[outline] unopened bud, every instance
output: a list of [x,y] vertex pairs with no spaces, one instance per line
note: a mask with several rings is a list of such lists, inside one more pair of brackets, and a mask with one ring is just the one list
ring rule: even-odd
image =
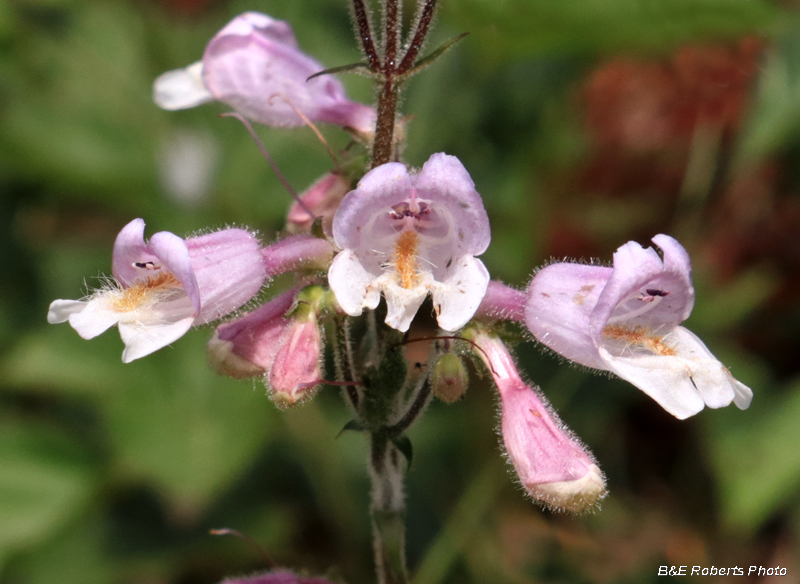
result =
[[248,378],[262,375],[271,368],[280,345],[280,341],[291,321],[283,317],[293,304],[298,289],[292,289],[276,297],[257,309],[233,321],[220,325],[216,330],[207,347],[208,358],[211,365],[219,374],[235,378]]
[[278,407],[284,408],[299,404],[313,397],[322,377],[320,364],[322,351],[321,332],[317,321],[316,310],[314,306],[301,302],[296,313],[282,339],[271,369],[266,379],[270,397]]
[[323,231],[328,234],[332,233],[332,225],[333,217],[343,198],[352,188],[351,182],[341,175],[331,172],[318,180],[300,196],[303,204],[296,202],[291,206],[287,216],[287,228],[290,232],[299,233],[310,233],[315,216],[321,218]]
[[434,367],[431,377],[431,385],[433,393],[437,398],[446,403],[453,403],[460,399],[466,391],[468,386],[468,374],[464,365],[461,359],[453,353],[444,353],[437,361]]
[[469,335],[481,350],[476,350],[491,372],[500,393],[502,418],[501,429],[504,446],[521,484],[532,498],[554,510],[578,513],[591,510],[606,494],[605,479],[590,452],[563,424],[540,392],[523,381],[507,348],[497,336],[474,328]]

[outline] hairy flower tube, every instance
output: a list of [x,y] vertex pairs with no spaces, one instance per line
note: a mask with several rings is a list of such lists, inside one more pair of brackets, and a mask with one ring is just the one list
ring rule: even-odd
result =
[[377,114],[371,107],[348,100],[342,84],[329,74],[306,80],[324,69],[322,65],[299,50],[293,31],[287,23],[256,12],[247,12],[236,17],[210,40],[206,48],[202,60],[184,68],[163,73],[154,83],[154,100],[162,109],[175,110],[189,108],[214,100],[225,103],[247,118],[269,126],[294,127],[303,125],[305,121],[295,110],[302,112],[311,122],[319,121],[351,128],[362,134],[372,134]]
[[589,510],[606,494],[604,475],[589,452],[560,421],[543,396],[522,379],[510,353],[500,338],[493,334],[476,329],[470,329],[465,336],[474,342],[477,348],[475,352],[484,362],[491,373],[500,394],[501,410],[501,430],[506,452],[524,489],[535,500],[545,504],[550,508],[578,513]]
[[334,217],[333,228],[335,243],[341,250],[334,259],[328,274],[330,286],[344,312],[355,317],[365,308],[376,309],[382,292],[387,302],[386,324],[398,330],[406,331],[420,306],[430,291],[439,326],[446,331],[454,331],[464,326],[475,313],[487,289],[489,274],[482,262],[474,257],[483,253],[490,242],[489,222],[481,200],[467,171],[457,158],[441,153],[432,155],[418,174],[410,174],[402,163],[389,163],[373,169],[362,178],[356,189],[346,195]]
[[525,316],[527,326],[538,340],[556,352],[582,365],[612,372],[641,389],[675,417],[684,419],[697,413],[706,405],[712,408],[725,407],[733,401],[740,409],[748,408],[753,392],[737,380],[710,352],[700,339],[680,324],[690,315],[694,302],[690,260],[685,249],[674,238],[661,234],[652,240],[662,250],[663,260],[653,248],[644,248],[635,242],[629,242],[615,251],[613,268],[567,263],[552,264],[538,272],[529,285]]
[[136,219],[124,227],[117,237],[113,250],[112,269],[114,279],[84,300],[56,300],[49,306],[48,323],[68,322],[84,339],[91,339],[117,323],[125,348],[121,359],[126,363],[145,356],[177,340],[193,326],[216,320],[245,304],[259,291],[266,277],[266,273],[261,247],[254,235],[241,229],[228,229],[185,240],[169,232],[155,233],[148,242],[144,241],[144,220]]

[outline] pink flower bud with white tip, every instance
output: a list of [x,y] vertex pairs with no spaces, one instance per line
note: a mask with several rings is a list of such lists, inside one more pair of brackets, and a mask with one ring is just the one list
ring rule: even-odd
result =
[[592,509],[606,494],[604,475],[589,452],[558,418],[540,392],[523,381],[512,357],[505,345],[496,335],[477,329],[469,329],[466,337],[476,344],[475,352],[484,362],[490,371],[499,391],[501,403],[501,432],[507,455],[513,465],[521,484],[533,499],[553,509],[578,513]]
[[317,313],[320,300],[325,293],[320,286],[312,286],[303,290],[298,296],[297,308],[289,318],[289,324],[280,341],[281,345],[276,354],[272,366],[265,379],[269,392],[270,399],[279,407],[285,408],[300,404],[313,397],[322,380],[321,364],[322,354],[322,337],[317,318]]
[[697,413],[707,405],[712,408],[724,407],[733,402],[741,409],[748,408],[752,398],[752,390],[734,378],[696,335],[680,325],[691,314],[695,297],[691,277],[691,263],[686,251],[674,238],[658,234],[652,241],[662,250],[663,260],[653,248],[644,248],[636,242],[629,242],[615,251],[613,268],[567,263],[551,264],[537,273],[529,285],[525,317],[527,326],[538,340],[558,353],[582,365],[612,372],[641,389],[675,417],[684,419]]
[[472,317],[483,299],[489,280],[489,274],[482,262],[475,257],[486,250],[491,239],[488,219],[480,197],[467,171],[457,158],[441,153],[432,155],[418,174],[410,174],[402,163],[388,163],[371,170],[345,198],[334,216],[333,231],[335,242],[342,250],[334,259],[328,274],[330,286],[343,311],[352,316],[361,315],[363,308],[376,309],[383,292],[387,305],[386,324],[400,331],[407,331],[420,305],[431,292],[439,327],[447,331],[454,331],[464,326]]
[[296,110],[313,122],[324,122],[350,128],[361,134],[373,134],[376,116],[374,108],[348,100],[342,84],[329,74],[307,80],[326,68],[299,50],[293,31],[287,23],[256,12],[247,12],[236,17],[210,40],[206,48],[202,60],[182,69],[170,71],[161,75],[154,83],[154,100],[162,109],[175,110],[189,108],[214,100],[225,103],[245,117],[262,124],[280,127],[296,127],[306,123]]
[[249,378],[267,374],[271,368],[285,332],[289,329],[290,322],[285,316],[294,304],[298,289],[295,288],[280,294],[257,309],[235,320],[218,326],[207,347],[209,362],[219,374],[237,378]]
[[239,308],[258,293],[267,275],[259,242],[252,234],[241,229],[227,229],[193,238],[183,239],[169,232],[157,232],[148,242],[144,241],[144,220],[136,219],[123,228],[115,241],[112,265],[113,280],[84,300],[56,300],[49,306],[48,323],[68,322],[84,339],[91,339],[117,323],[125,348],[122,359],[126,363],[145,356],[177,340],[193,326],[213,321]]

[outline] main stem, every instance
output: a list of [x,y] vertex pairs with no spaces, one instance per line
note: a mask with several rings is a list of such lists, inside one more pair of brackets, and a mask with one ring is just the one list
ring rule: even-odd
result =
[[373,527],[373,540],[378,584],[406,584],[408,580],[405,558],[405,506],[403,490],[404,458],[382,431],[370,434],[370,474],[372,481],[372,498],[371,511]]

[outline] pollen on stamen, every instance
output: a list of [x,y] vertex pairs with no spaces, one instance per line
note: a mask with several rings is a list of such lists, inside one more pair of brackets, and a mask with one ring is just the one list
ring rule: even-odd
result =
[[677,354],[676,351],[665,342],[663,337],[656,335],[646,327],[627,328],[623,326],[608,326],[603,329],[603,336],[613,340],[622,341],[626,342],[629,346],[634,346],[641,347],[655,354],[662,356],[673,356]]
[[131,287],[104,291],[110,296],[111,306],[118,312],[130,312],[159,299],[159,295],[183,288],[177,278],[169,272],[162,272],[157,275],[135,283]]
[[401,287],[408,289],[412,288],[417,285],[419,268],[417,259],[418,243],[418,234],[414,231],[405,231],[398,237],[393,254],[393,262],[395,270],[400,280]]

